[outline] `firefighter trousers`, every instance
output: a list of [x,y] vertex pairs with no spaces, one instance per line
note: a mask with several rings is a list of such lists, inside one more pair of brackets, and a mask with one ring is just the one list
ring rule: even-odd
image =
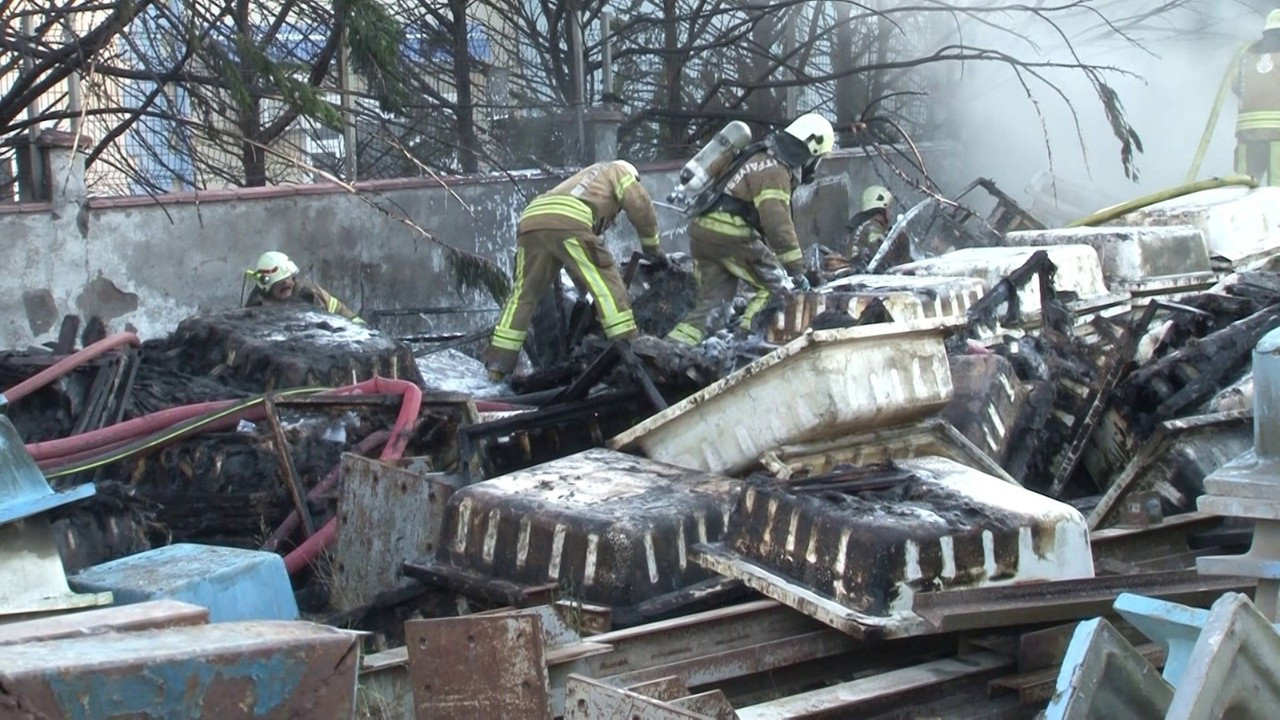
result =
[[1238,139],[1236,151],[1236,172],[1252,176],[1261,185],[1280,186],[1280,141],[1254,140],[1244,140]]
[[598,237],[588,231],[534,230],[518,234],[513,288],[492,335],[487,361],[488,369],[506,374],[514,369],[539,299],[553,283],[561,268],[566,269],[579,287],[587,289],[593,297],[596,313],[608,339],[631,337],[638,333],[626,289],[611,254]]
[[786,274],[767,245],[756,235],[745,237],[725,235],[699,227],[696,223],[690,227],[690,246],[698,288],[698,299],[694,309],[668,334],[667,339],[695,345],[706,337],[709,322],[716,318],[727,316],[728,309],[738,291],[740,281],[746,283],[752,294],[737,326],[750,331],[753,322],[772,298],[780,298],[787,292],[783,284]]

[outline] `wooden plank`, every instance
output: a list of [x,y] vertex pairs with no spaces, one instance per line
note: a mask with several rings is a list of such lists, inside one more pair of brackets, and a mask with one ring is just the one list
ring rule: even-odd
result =
[[936,661],[884,673],[740,709],[737,714],[741,720],[777,720],[783,718],[800,718],[817,717],[830,713],[838,713],[843,716],[871,702],[889,699],[936,685],[996,670],[1013,664],[1012,660],[1005,655],[983,651]]

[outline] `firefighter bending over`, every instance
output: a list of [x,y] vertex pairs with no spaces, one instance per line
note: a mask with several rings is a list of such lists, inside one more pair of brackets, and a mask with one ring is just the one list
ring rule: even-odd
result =
[[275,304],[292,303],[308,304],[359,323],[365,322],[342,302],[318,285],[300,276],[298,267],[286,254],[276,251],[267,251],[260,256],[254,269],[246,270],[246,275],[254,280],[255,286],[245,304],[246,307]]
[[619,213],[624,210],[639,236],[643,253],[660,264],[666,259],[660,247],[656,212],[650,196],[639,181],[638,171],[630,162],[618,160],[591,165],[530,202],[521,215],[518,226],[514,284],[492,336],[486,364],[491,380],[504,380],[514,369],[539,299],[562,268],[566,269],[579,287],[587,289],[593,297],[597,315],[608,339],[628,338],[638,334],[628,295],[613,258],[600,236],[613,225]]
[[721,195],[711,208],[694,219],[690,227],[691,249],[700,293],[695,308],[668,334],[668,339],[693,345],[704,340],[710,318],[734,299],[740,280],[755,290],[739,322],[739,333],[749,332],[754,319],[772,297],[786,293],[785,278],[789,274],[801,292],[809,289],[799,242],[792,218],[790,202],[795,184],[812,182],[818,163],[834,149],[834,131],[829,121],[818,113],[808,113],[796,119],[785,129],[770,136],[765,148],[752,154],[734,170],[730,170]]

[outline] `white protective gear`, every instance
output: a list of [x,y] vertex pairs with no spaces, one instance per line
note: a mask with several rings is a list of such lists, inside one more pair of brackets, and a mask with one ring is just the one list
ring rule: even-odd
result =
[[258,259],[255,269],[245,271],[253,277],[258,287],[265,291],[269,290],[274,284],[297,274],[299,270],[298,266],[284,253],[276,251],[269,251],[263,253]]
[[639,174],[637,168],[631,163],[625,160],[614,160],[614,164],[619,166],[631,174],[634,178],[639,179]]
[[869,186],[864,192],[862,196],[862,205],[861,210],[866,211],[876,209],[888,209],[894,198],[888,189],[882,186]]
[[821,158],[831,153],[834,148],[835,142],[834,130],[830,121],[818,113],[812,112],[800,116],[785,128],[783,132],[797,139],[806,146],[812,158]]

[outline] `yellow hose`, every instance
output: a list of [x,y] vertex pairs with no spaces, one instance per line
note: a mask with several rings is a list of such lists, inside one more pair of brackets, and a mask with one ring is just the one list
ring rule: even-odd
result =
[[1186,178],[1187,183],[1194,182],[1199,172],[1215,129],[1217,121],[1229,90],[1236,75],[1244,55],[1250,45],[1246,43],[1240,47],[1234,55],[1221,82],[1191,167]]
[[1222,187],[1235,186],[1258,187],[1258,182],[1248,175],[1230,175],[1219,178],[1211,178],[1170,188],[1100,210],[1084,218],[1068,223],[1067,228],[1094,226],[1110,221],[1134,211],[1160,202],[1198,192]]

